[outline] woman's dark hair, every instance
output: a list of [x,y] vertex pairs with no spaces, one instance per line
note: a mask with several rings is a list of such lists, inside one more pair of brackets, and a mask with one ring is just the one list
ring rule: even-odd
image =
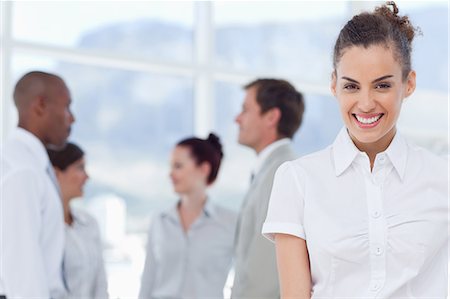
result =
[[216,180],[220,166],[223,157],[222,146],[220,140],[218,136],[212,133],[210,133],[207,139],[202,139],[194,137],[188,138],[181,141],[177,143],[177,146],[181,146],[189,148],[192,156],[196,162],[197,166],[205,162],[210,164],[211,170],[208,176],[207,181],[208,184],[212,184]]
[[[373,13],[364,12],[355,16],[342,28],[335,44],[333,58],[333,66],[335,70],[339,61],[343,55],[345,49],[354,46],[362,46],[366,48],[373,45],[384,45],[388,47],[392,46],[395,57],[402,65],[402,76],[405,81],[411,69],[411,60],[412,44],[416,31],[421,31],[417,28],[414,28],[410,22],[408,16],[399,16],[397,7],[394,1],[388,1],[385,5],[376,8]],[[390,10],[389,6],[393,7]]]
[[68,142],[64,148],[60,150],[47,149],[47,151],[50,161],[54,167],[62,171],[66,170],[66,168],[83,157],[84,153],[82,149],[75,144]]

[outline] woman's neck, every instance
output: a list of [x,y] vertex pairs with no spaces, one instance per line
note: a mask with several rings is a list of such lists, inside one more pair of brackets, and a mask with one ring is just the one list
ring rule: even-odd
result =
[[202,191],[193,192],[181,195],[181,201],[180,206],[187,210],[193,210],[191,211],[198,210],[202,210],[207,198],[207,196],[205,190],[200,190]]
[[356,138],[352,137],[352,139],[355,145],[359,150],[364,152],[368,155],[370,163],[370,167],[371,171],[373,170],[375,159],[377,154],[384,152],[388,148],[392,141],[396,133],[396,131],[395,126],[393,129],[380,139],[375,142],[371,143],[365,143],[359,142]]
[[207,196],[205,190],[200,190],[202,191],[193,192],[186,194],[181,195],[181,200],[178,206],[178,210],[183,228],[186,233],[195,221],[201,214],[204,208],[205,202],[206,204]]
[[71,225],[72,225],[73,221],[73,219],[70,208],[70,199],[63,198],[63,202],[64,220],[66,224]]

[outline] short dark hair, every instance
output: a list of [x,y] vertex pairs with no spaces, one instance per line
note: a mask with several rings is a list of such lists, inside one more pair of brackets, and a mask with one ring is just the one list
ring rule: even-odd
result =
[[18,108],[25,101],[29,100],[27,97],[32,89],[35,92],[48,93],[48,88],[52,86],[54,79],[65,84],[61,77],[55,74],[41,71],[32,71],[23,75],[17,82],[14,89],[13,94],[14,103]]
[[261,109],[261,113],[263,114],[273,108],[278,108],[282,114],[277,127],[278,136],[282,137],[287,137],[292,139],[295,133],[301,125],[305,108],[303,96],[300,92],[296,90],[294,86],[285,80],[277,79],[258,79],[243,86],[246,90],[250,88],[256,88],[256,100]]
[[222,147],[220,140],[218,136],[212,133],[210,133],[207,139],[201,139],[196,137],[192,137],[184,139],[177,143],[177,146],[181,146],[189,148],[191,154],[197,165],[199,165],[205,162],[209,164],[211,168],[210,172],[207,179],[207,184],[212,184],[216,180],[223,156]]
[[73,143],[68,142],[64,148],[60,150],[47,149],[47,151],[50,161],[54,167],[62,171],[66,170],[67,167],[84,157],[84,152],[80,147]]
[[[420,30],[413,27],[407,16],[398,16],[398,8],[394,1],[388,1],[385,5],[376,8],[372,13],[366,12],[356,15],[342,28],[335,44],[333,58],[333,64],[335,71],[339,61],[344,53],[344,50],[352,46],[363,46],[365,49],[372,45],[380,45],[393,46],[395,57],[402,65],[402,76],[404,81],[411,70],[411,62],[412,42],[415,36],[415,32]],[[392,11],[388,6],[392,6]]]

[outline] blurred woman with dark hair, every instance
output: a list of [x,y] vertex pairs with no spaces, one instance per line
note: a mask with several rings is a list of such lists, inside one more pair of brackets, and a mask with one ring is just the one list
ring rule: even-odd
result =
[[48,149],[49,158],[55,170],[56,177],[59,183],[61,198],[63,203],[64,217],[66,228],[64,262],[64,275],[69,298],[108,298],[106,275],[102,255],[102,247],[101,240],[97,223],[94,218],[83,211],[79,209],[71,208],[70,204],[73,199],[83,196],[83,188],[88,178],[85,168],[84,152],[76,145],[72,143],[68,143],[64,149],[57,151]]
[[180,197],[179,201],[170,209],[159,214],[153,218],[148,234],[147,255],[142,280],[139,298],[222,298],[224,285],[231,265],[235,227],[237,218],[235,213],[215,204],[208,198],[207,189],[216,180],[223,155],[219,138],[211,133],[207,139],[189,138],[181,141],[177,144],[172,153],[170,177],[175,191]]

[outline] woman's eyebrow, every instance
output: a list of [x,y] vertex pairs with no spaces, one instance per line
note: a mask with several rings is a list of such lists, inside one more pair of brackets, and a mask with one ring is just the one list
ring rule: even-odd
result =
[[[375,83],[386,79],[389,78],[393,77],[393,75],[386,75],[381,77],[380,77],[372,81],[372,83]],[[358,81],[348,77],[343,76],[343,77],[340,78],[354,83],[358,83],[359,85],[359,82]]]

